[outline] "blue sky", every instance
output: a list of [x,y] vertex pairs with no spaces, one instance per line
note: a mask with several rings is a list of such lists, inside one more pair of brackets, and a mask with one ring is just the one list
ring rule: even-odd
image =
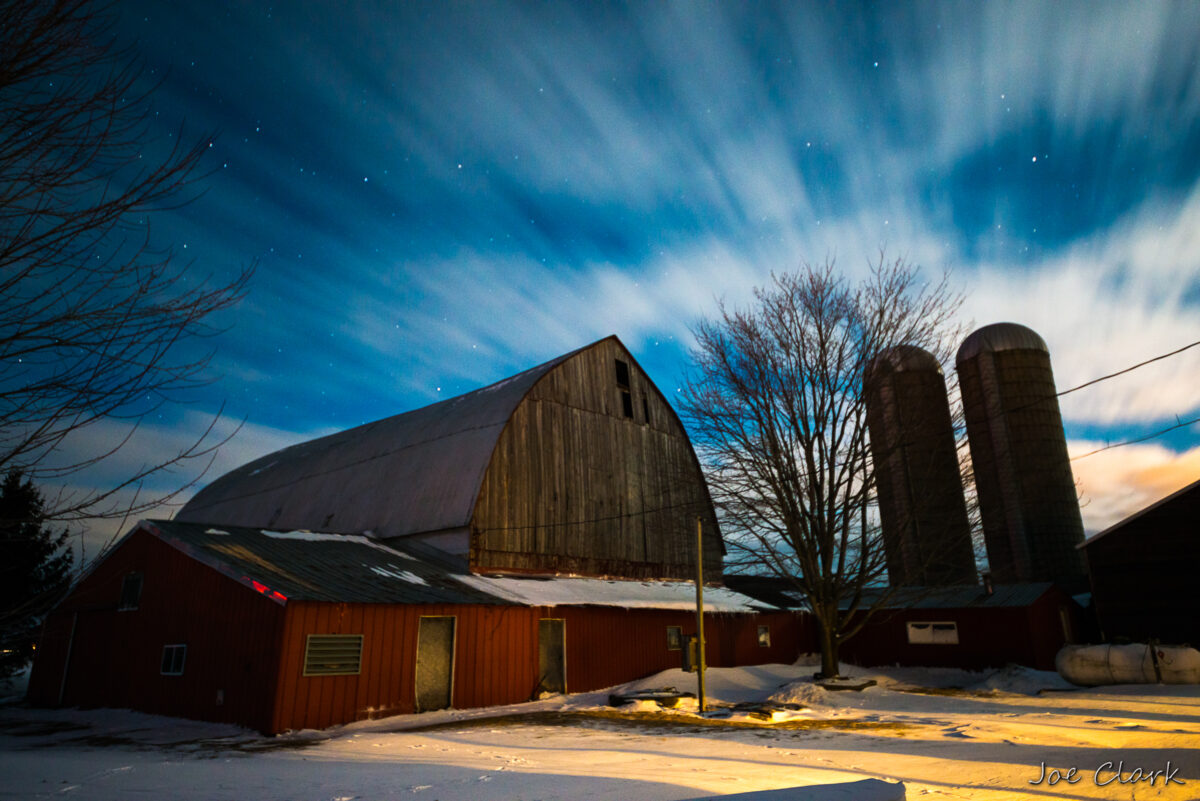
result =
[[[1200,339],[1200,5],[1179,3],[755,3],[516,4],[494,3],[121,3],[118,33],[139,53],[153,81],[161,148],[183,123],[187,136],[214,132],[205,194],[189,206],[152,217],[152,232],[217,280],[256,258],[260,265],[243,303],[223,316],[212,367],[219,380],[149,423],[112,470],[193,437],[219,406],[246,424],[212,469],[215,474],[283,445],[417,407],[491,382],[611,333],[618,334],[668,396],[685,368],[690,326],[722,297],[737,304],[773,272],[832,257],[853,278],[882,250],[918,263],[933,277],[947,268],[968,296],[963,322],[1018,321],[1048,340],[1060,390]],[[1200,347],[1062,400],[1073,454],[1200,415]],[[1200,425],[1074,463],[1090,531],[1200,476]]]

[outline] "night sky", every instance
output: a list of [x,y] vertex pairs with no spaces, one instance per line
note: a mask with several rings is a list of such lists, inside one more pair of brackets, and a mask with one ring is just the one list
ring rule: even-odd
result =
[[[686,367],[690,326],[722,297],[736,305],[773,272],[831,258],[853,279],[881,251],[919,263],[931,278],[947,268],[968,296],[963,322],[1017,321],[1036,329],[1049,343],[1058,386],[1064,389],[1200,339],[1200,3],[575,4],[567,3],[121,3],[116,33],[142,58],[154,95],[158,149],[184,129],[185,138],[213,134],[204,194],[185,208],[151,217],[151,234],[217,281],[257,258],[259,265],[244,302],[221,317],[211,372],[220,379],[150,421],[112,471],[195,437],[223,402],[227,421],[247,421],[209,477],[270,450],[469,391],[615,332],[669,397]],[[1200,347],[1062,399],[1073,455],[1200,415]],[[1200,476],[1200,424],[1075,462],[1091,532]]]

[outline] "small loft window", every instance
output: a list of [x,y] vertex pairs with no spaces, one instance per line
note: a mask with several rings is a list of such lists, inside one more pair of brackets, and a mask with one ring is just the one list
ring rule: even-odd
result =
[[644,394],[641,399],[642,400],[643,420],[647,424],[651,423],[650,415],[647,398]]
[[620,359],[615,359],[616,381],[618,387],[625,389],[630,389],[630,376],[628,363]]
[[356,675],[360,673],[363,635],[315,635],[307,635],[303,672],[304,676]]
[[682,628],[678,626],[666,626],[667,640],[667,649],[674,651],[682,650],[683,644]]
[[757,642],[759,647],[769,648],[771,644],[770,637],[770,631],[769,626],[757,626]]
[[173,644],[169,645],[165,645],[162,653],[161,674],[165,676],[182,676],[184,672],[186,653],[187,648],[186,644]]
[[907,622],[907,632],[909,644],[958,644],[957,624],[953,622],[921,622]]
[[627,390],[623,389],[620,390],[623,414],[625,418],[633,419],[633,409],[632,394]]
[[123,579],[120,598],[117,611],[130,611],[138,609],[143,585],[143,575],[139,572],[134,572],[126,575]]

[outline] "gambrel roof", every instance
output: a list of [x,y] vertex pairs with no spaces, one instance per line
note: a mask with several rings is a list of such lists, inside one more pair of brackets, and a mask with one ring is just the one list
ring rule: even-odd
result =
[[230,472],[200,490],[176,515],[176,520],[231,525],[371,532],[385,538],[423,532],[463,528],[468,525],[491,454],[509,418],[533,385],[550,371],[586,347],[475,391],[412,411],[278,450]]

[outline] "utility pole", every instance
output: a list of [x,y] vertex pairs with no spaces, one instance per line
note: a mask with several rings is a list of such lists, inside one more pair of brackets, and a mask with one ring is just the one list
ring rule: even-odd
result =
[[701,518],[697,516],[697,557],[696,561],[697,569],[696,583],[697,627],[697,650],[698,704],[699,712],[702,716],[705,711],[705,649],[703,607],[703,559],[702,555],[703,547]]

